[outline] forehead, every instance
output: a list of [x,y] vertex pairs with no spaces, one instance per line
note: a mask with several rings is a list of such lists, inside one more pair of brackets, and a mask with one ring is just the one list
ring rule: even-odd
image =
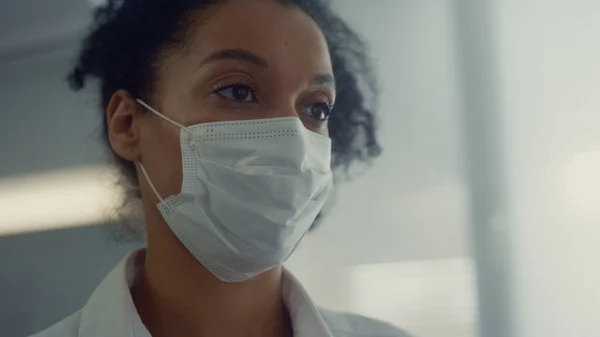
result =
[[290,71],[290,66],[300,70],[318,73],[331,72],[331,63],[326,41],[320,29],[312,19],[300,9],[294,6],[282,4],[275,0],[233,0],[218,8],[206,21],[192,25],[188,33],[188,43],[187,54],[200,62],[205,58],[218,51],[226,49],[245,49],[262,57],[268,62],[270,67],[282,71]]

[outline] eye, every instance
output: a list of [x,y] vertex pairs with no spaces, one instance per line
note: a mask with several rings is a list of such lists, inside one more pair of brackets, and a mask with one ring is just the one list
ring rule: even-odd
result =
[[246,102],[250,103],[256,101],[255,93],[255,89],[247,85],[243,84],[232,84],[234,85],[229,85],[216,89],[215,92],[221,96],[227,99],[242,102]]
[[329,103],[325,102],[322,102],[314,104],[302,108],[301,113],[319,121],[326,121],[329,117],[330,114],[333,107]]

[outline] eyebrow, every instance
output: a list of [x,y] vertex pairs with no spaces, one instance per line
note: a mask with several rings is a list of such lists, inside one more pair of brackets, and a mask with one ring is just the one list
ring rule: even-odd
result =
[[311,79],[311,84],[316,85],[326,85],[331,87],[334,88],[336,87],[335,79],[333,75],[328,73],[326,74],[321,74],[314,76],[312,80]]
[[[263,58],[247,50],[241,49],[223,49],[225,50],[218,51],[208,56],[201,62],[200,66],[204,66],[208,63],[220,60],[234,60],[243,61],[265,69],[270,67],[267,61]],[[313,77],[310,84],[317,85],[326,85],[335,88],[336,86],[335,79],[332,74],[326,73],[328,74],[320,74]]]
[[205,58],[201,63],[200,66],[219,60],[235,60],[247,62],[252,64],[261,68],[269,68],[268,62],[263,58],[249,51],[241,49],[226,49],[214,53]]

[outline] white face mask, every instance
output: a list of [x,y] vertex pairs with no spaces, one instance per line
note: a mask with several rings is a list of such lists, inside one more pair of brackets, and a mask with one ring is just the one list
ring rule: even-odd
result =
[[157,206],[169,227],[194,257],[219,279],[226,282],[241,282],[283,263],[289,257],[308,230],[323,206],[333,187],[333,182],[330,164],[331,142],[329,138],[307,130],[298,118],[280,118],[200,124],[186,127],[165,116],[138,99],[142,106],[180,128],[180,141],[182,154],[183,180],[180,194],[163,199],[154,187],[143,165],[139,164],[141,170],[160,201]]

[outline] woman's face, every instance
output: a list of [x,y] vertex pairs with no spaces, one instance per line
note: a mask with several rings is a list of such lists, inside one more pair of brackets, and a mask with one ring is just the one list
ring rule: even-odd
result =
[[[229,2],[210,15],[208,20],[194,24],[188,32],[186,46],[169,53],[161,60],[150,104],[156,109],[179,123],[187,126],[207,122],[282,117],[299,117],[309,130],[327,135],[326,119],[335,99],[335,90],[330,57],[325,39],[315,22],[306,14],[294,6],[285,6],[274,0],[235,0]],[[180,130],[175,126],[148,112],[139,118],[139,156],[162,198],[179,193],[181,186],[181,155],[179,141]],[[156,199],[148,194],[146,182],[142,179],[140,183],[143,193],[155,203]]]

